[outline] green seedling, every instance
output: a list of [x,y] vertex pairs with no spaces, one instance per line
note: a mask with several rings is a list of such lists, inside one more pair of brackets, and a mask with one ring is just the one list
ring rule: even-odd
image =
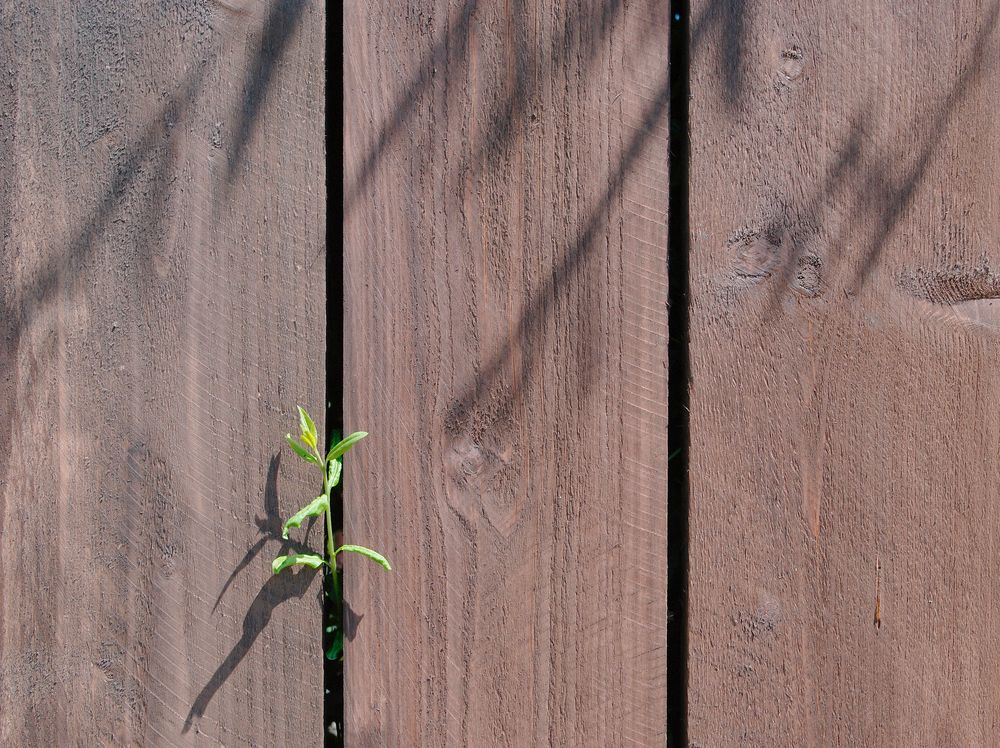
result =
[[315,424],[304,408],[298,406],[300,435],[297,439],[290,434],[285,435],[289,446],[300,458],[320,469],[323,475],[323,492],[288,518],[282,528],[282,539],[288,539],[289,530],[299,527],[310,518],[324,515],[326,531],[326,556],[312,553],[293,553],[277,556],[272,563],[272,572],[277,574],[288,568],[299,565],[315,569],[327,566],[329,583],[326,593],[333,603],[333,614],[325,629],[331,643],[326,650],[327,659],[340,659],[343,654],[343,633],[341,622],[342,599],[337,561],[338,554],[346,552],[355,553],[371,559],[387,570],[392,570],[388,560],[376,551],[363,546],[348,544],[336,546],[332,523],[331,492],[339,483],[342,475],[344,454],[365,437],[367,432],[356,432],[335,443],[323,457]]

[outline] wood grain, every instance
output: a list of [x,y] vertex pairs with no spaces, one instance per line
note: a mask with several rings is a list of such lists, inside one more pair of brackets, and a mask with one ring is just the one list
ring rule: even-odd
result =
[[319,745],[322,733],[322,660],[319,651],[318,581],[307,576],[271,578],[269,559],[279,548],[280,520],[315,488],[315,480],[278,451],[298,401],[322,412],[324,327],[323,6],[294,0],[234,4],[105,0],[86,3],[12,0],[0,9],[0,230],[0,744],[13,746],[100,745]]
[[692,10],[691,339],[691,416],[690,741],[696,746],[985,746],[995,744],[1000,709],[997,596],[1000,408],[1000,324],[1000,191],[998,187],[1000,36],[997,2],[734,2],[695,0]]
[[666,517],[666,279],[668,4],[663,0],[541,3],[426,0],[397,7],[365,0],[345,4],[345,426],[373,434],[346,461],[345,527],[348,539],[384,550],[395,566],[391,575],[358,558],[345,562],[352,633],[346,656],[347,745],[662,745],[665,739]]

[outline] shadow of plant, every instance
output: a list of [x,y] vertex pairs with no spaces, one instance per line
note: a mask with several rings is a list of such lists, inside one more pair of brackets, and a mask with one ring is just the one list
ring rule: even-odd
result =
[[317,574],[317,570],[305,568],[295,573],[271,576],[257,594],[244,617],[242,626],[243,634],[197,696],[192,705],[181,730],[182,734],[187,733],[195,720],[203,716],[211,700],[248,653],[259,636],[269,624],[274,610],[288,600],[300,598],[305,595]]
[[[291,551],[298,553],[316,553],[306,542],[300,542],[282,537],[283,522],[280,515],[277,485],[277,479],[280,463],[280,452],[271,458],[269,465],[264,493],[264,506],[265,516],[255,518],[255,522],[262,537],[248,548],[244,556],[230,574],[223,586],[212,608],[213,614],[217,609],[219,604],[234,580],[260,553],[268,543],[273,541],[279,543],[279,549],[272,555],[283,555]],[[306,536],[307,540],[316,518],[307,524]]]

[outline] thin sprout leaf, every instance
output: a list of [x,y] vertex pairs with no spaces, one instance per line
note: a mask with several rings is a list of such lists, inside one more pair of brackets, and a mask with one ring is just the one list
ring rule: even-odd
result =
[[303,432],[301,436],[302,443],[304,443],[314,451],[316,451],[316,439],[314,435],[308,432]]
[[292,566],[299,565],[304,565],[314,569],[318,568],[326,563],[322,557],[315,554],[290,554],[278,556],[272,561],[272,570],[275,575]]
[[302,429],[302,441],[314,450],[316,449],[317,440],[316,431],[316,425],[313,420],[301,405],[296,406],[299,410],[299,428]]
[[305,409],[300,406],[297,406],[299,417],[300,427],[302,434],[311,436],[314,443],[316,442],[317,432],[315,424]]
[[326,658],[330,660],[337,660],[341,658],[343,653],[344,634],[343,631],[338,629],[333,635],[331,645],[325,654]]
[[359,441],[367,436],[369,433],[359,431],[352,434],[335,444],[329,451],[327,455],[327,460],[341,457],[344,454]]
[[289,529],[298,528],[307,518],[321,515],[329,507],[329,500],[328,496],[324,494],[316,498],[308,504],[301,508],[296,512],[284,523],[282,531],[282,537],[287,540]]
[[346,544],[337,549],[335,553],[346,552],[356,553],[363,555],[379,564],[388,571],[391,571],[391,567],[387,559],[376,551],[366,547],[356,545]]
[[290,434],[286,434],[286,440],[295,453],[304,460],[313,464],[321,467],[319,460],[315,455],[310,452],[295,439]]
[[329,478],[329,483],[330,487],[335,487],[339,484],[342,472],[342,463],[337,459],[333,459],[328,462]]

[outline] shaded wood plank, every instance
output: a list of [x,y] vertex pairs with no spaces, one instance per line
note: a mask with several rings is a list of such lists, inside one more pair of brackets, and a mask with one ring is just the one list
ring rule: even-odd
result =
[[322,733],[322,660],[319,644],[318,578],[271,578],[268,560],[279,547],[280,521],[317,483],[279,450],[298,401],[322,411],[324,319],[323,7],[294,0],[263,3],[100,2],[77,4],[13,1],[0,8],[0,59],[6,75],[0,91],[0,694],[0,742],[4,745],[319,745]]
[[373,434],[346,462],[346,537],[385,550],[396,568],[390,576],[361,559],[346,560],[347,596],[355,629],[346,658],[346,729],[348,745],[662,745],[665,731],[666,523],[666,277],[668,5],[664,0],[486,4],[426,0],[401,7],[356,0],[345,5],[345,426]]
[[729,2],[696,0],[692,18],[692,284],[690,737],[693,745],[993,745],[998,712],[997,595],[1000,387],[1000,191],[998,187],[1000,36],[997,2]]

